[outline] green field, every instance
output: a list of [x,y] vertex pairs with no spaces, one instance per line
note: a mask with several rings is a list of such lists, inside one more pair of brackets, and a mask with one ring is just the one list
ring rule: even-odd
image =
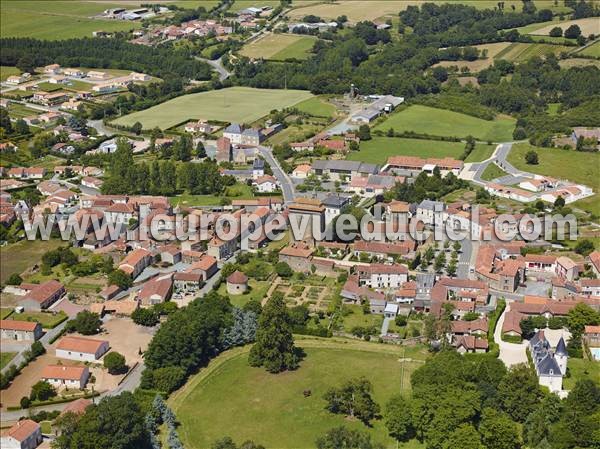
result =
[[21,71],[15,67],[11,66],[0,66],[0,81],[4,81],[10,76],[18,75],[22,72]]
[[271,285],[271,281],[257,281],[251,278],[248,283],[251,290],[248,293],[240,295],[229,295],[226,290],[226,283],[222,283],[217,291],[220,295],[228,297],[231,304],[237,307],[241,307],[251,300],[255,300],[262,301]]
[[2,0],[0,6],[2,13],[0,19],[0,37],[28,37],[51,40],[85,37],[91,37],[93,31],[103,30],[108,32],[117,31],[124,31],[141,27],[140,23],[135,23],[116,20],[99,20],[90,18],[106,9],[121,6],[117,4],[80,1],[67,1],[55,0],[51,1],[29,0]]
[[53,328],[67,319],[69,317],[63,312],[61,311],[55,314],[48,312],[32,312],[14,313],[10,315],[10,319],[18,321],[37,322],[41,324],[43,328]]
[[246,45],[240,50],[240,54],[247,57],[256,59],[261,58],[265,59],[284,60],[289,58],[306,59],[310,54],[310,52],[317,38],[310,36],[305,36],[296,34],[270,33],[262,36]]
[[598,58],[600,58],[600,39],[590,46],[584,49],[577,53],[579,55],[588,56]]
[[11,352],[1,352],[0,355],[0,369],[4,368],[12,359],[16,354],[17,353]]
[[[25,240],[12,244],[6,246],[0,247],[0,282],[4,282],[12,273],[21,273],[28,268],[37,263],[41,260],[41,256],[47,251],[54,249],[66,243],[62,241],[56,239],[47,241],[38,240],[32,241]],[[14,256],[18,253],[18,257]]]
[[[375,137],[370,140],[361,142],[359,152],[349,152],[347,159],[372,163],[381,164],[385,163],[389,157],[401,155],[408,156],[416,156],[424,158],[440,158],[447,157],[458,158],[464,153],[465,143],[461,142],[449,142],[430,140],[404,138],[382,137]],[[487,159],[495,147],[484,144],[477,144],[476,148],[471,154],[468,162],[475,162]]]
[[568,52],[574,48],[563,45],[559,45],[540,43],[513,43],[497,54],[495,58],[498,59],[504,59],[513,62],[523,62],[535,56],[541,57],[551,53],[558,55],[564,52]]
[[413,105],[401,111],[390,115],[388,119],[375,127],[376,130],[386,131],[391,127],[397,132],[411,131],[439,136],[464,137],[471,135],[480,140],[503,141],[512,140],[512,134],[516,121],[512,118],[499,118],[489,121],[456,112],[419,105]]
[[570,376],[564,378],[563,388],[570,391],[578,380],[590,379],[600,385],[600,363],[597,361],[587,360],[575,358],[569,358],[567,368]]
[[[590,187],[596,192],[600,190],[600,177],[598,177],[598,172],[600,165],[600,153],[579,152],[571,150],[566,150],[555,148],[546,148],[534,147],[526,143],[514,144],[507,160],[518,169],[561,179],[567,179],[576,182],[582,183]],[[539,163],[536,165],[530,165],[525,163],[525,154],[531,150],[537,151]]]
[[335,106],[328,102],[324,99],[319,97],[313,97],[301,102],[294,107],[302,112],[309,114],[313,116],[322,117],[332,117],[336,112]]
[[164,130],[189,119],[198,119],[202,118],[227,122],[250,123],[264,116],[274,109],[280,109],[294,105],[313,96],[310,92],[297,90],[280,90],[258,89],[243,87],[232,87],[223,89],[181,96],[143,111],[137,112],[115,120],[115,124],[131,126],[138,121],[142,123],[144,129],[151,129],[157,126]]
[[[410,388],[410,374],[428,354],[421,348],[404,348],[365,342],[332,339],[331,340],[307,339],[297,340],[297,344],[305,349],[307,355],[296,371],[273,375],[260,368],[249,367],[247,360],[248,347],[238,348],[223,354],[214,360],[169,400],[180,422],[179,434],[186,449],[207,448],[218,438],[230,436],[236,441],[252,440],[267,447],[295,449],[313,447],[316,438],[331,428],[342,425],[368,432],[374,440],[384,443],[388,448],[396,445],[388,435],[383,420],[375,420],[370,429],[358,421],[347,420],[344,416],[331,414],[325,410],[325,401],[321,398],[328,388],[335,386],[352,377],[367,376],[372,382],[374,399],[383,407],[390,396]],[[311,396],[304,397],[303,390],[311,390]],[[415,360],[410,362],[399,360],[404,356]],[[414,443],[404,447],[417,448],[422,447]]]
[[487,166],[483,173],[482,172],[481,178],[486,181],[491,181],[497,178],[499,178],[507,175],[507,173],[503,170],[495,163],[491,163],[487,165]]
[[226,188],[224,195],[193,195],[184,193],[170,198],[171,205],[180,205],[185,207],[202,206],[216,206],[221,205],[221,201],[223,198],[236,199],[249,199],[254,197],[251,187],[245,184],[238,183]]

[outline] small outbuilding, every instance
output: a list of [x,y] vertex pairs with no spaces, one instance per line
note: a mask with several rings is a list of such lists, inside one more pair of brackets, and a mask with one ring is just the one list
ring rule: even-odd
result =
[[236,271],[227,277],[227,292],[232,295],[237,295],[242,294],[248,291],[248,278],[245,274],[240,271]]

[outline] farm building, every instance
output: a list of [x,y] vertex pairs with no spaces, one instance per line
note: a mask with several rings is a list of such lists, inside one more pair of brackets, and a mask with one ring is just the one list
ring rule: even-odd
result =
[[0,326],[1,338],[3,339],[21,341],[36,341],[43,335],[42,327],[38,322],[34,322],[11,320],[0,320]]
[[109,350],[109,342],[104,340],[100,340],[80,337],[66,336],[59,341],[56,350],[56,357],[73,360],[88,362],[95,362]]

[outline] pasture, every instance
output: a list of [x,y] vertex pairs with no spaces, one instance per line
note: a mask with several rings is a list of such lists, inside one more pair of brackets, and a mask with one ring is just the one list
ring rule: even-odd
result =
[[313,96],[310,92],[297,90],[280,90],[258,89],[243,87],[233,87],[224,89],[180,96],[161,104],[142,111],[136,112],[120,118],[115,121],[116,124],[130,126],[139,121],[145,130],[157,127],[164,129],[172,127],[189,119],[203,119],[227,122],[250,123],[264,116],[274,109],[280,109],[292,106]]
[[[326,411],[323,396],[326,391],[352,377],[365,376],[373,383],[373,397],[383,408],[390,395],[410,390],[410,375],[427,356],[427,352],[420,347],[405,348],[355,341],[333,339],[296,338],[296,344],[306,350],[306,356],[296,371],[273,375],[260,368],[249,367],[247,360],[248,347],[234,349],[219,356],[168,400],[180,422],[179,435],[186,448],[197,449],[208,447],[218,438],[229,435],[236,441],[252,440],[267,447],[288,448],[314,447],[315,439],[331,428],[342,425],[369,433],[373,439],[389,447],[395,444],[388,434],[383,420],[375,420],[370,428],[355,420],[348,420],[342,415],[335,415]],[[416,448],[422,447],[411,441],[407,447]],[[310,396],[304,397],[304,390],[310,390]],[[234,416],[235,425],[231,425]]]
[[108,32],[125,31],[140,27],[140,24],[125,21],[92,19],[90,17],[100,13],[105,9],[117,7],[119,3],[102,3],[79,1],[67,1],[57,0],[51,1],[29,0],[14,1],[4,0],[0,3],[2,13],[0,19],[0,37],[29,37],[50,40],[54,40],[84,37],[91,37],[93,31],[103,30]]
[[336,109],[334,105],[327,102],[325,98],[319,97],[313,97],[302,102],[296,105],[295,108],[302,112],[318,117],[331,117],[335,115]]
[[528,32],[531,34],[547,36],[553,28],[558,26],[563,29],[563,32],[572,25],[577,25],[580,27],[582,34],[587,37],[592,34],[597,36],[600,32],[600,20],[596,17],[589,17],[587,18],[552,23]]
[[497,54],[495,59],[504,59],[513,62],[523,62],[535,56],[541,57],[551,53],[557,55],[561,54],[563,52],[568,52],[574,48],[563,45],[559,45],[539,43],[512,43]]
[[[600,167],[600,153],[579,152],[572,150],[565,150],[557,148],[545,148],[535,147],[527,143],[514,144],[507,160],[518,169],[539,174],[572,181],[585,184],[590,187],[597,193],[600,189],[600,179],[598,176],[598,167]],[[536,165],[530,165],[525,163],[525,154],[531,150],[537,151],[539,163]]]
[[284,60],[289,58],[304,59],[308,57],[316,39],[311,36],[305,36],[293,34],[282,34],[268,33],[244,46],[240,52],[244,56],[255,59],[262,58],[267,59]]
[[[403,138],[385,137],[374,137],[373,139],[361,142],[359,151],[349,153],[347,159],[349,160],[360,161],[377,164],[384,164],[390,156],[415,156],[425,158],[441,158],[446,157],[459,158],[464,151],[465,144],[462,142],[449,142],[430,140]],[[468,162],[475,162],[486,159],[493,152],[494,146],[490,146],[483,144],[477,144],[476,148],[472,153],[473,158]]]
[[[4,282],[11,274],[15,273],[19,274],[36,263],[40,263],[42,255],[47,251],[55,249],[60,246],[66,244],[61,240],[55,239],[47,241],[37,240],[33,241],[25,240],[12,244],[0,248],[0,282]],[[15,257],[15,253],[20,256]]]
[[576,54],[578,54],[584,56],[594,57],[596,58],[600,58],[600,40],[598,41],[597,41],[593,44],[591,46],[587,47]]
[[[590,56],[593,56],[592,52],[595,51],[599,59],[579,58],[570,58],[558,61],[561,68],[566,69],[573,67],[595,66],[600,69],[600,44],[596,44],[593,46],[587,48],[579,54]],[[586,50],[590,50],[590,53],[585,53]]]
[[464,137],[471,135],[480,140],[503,141],[511,140],[513,130],[516,122],[514,118],[504,117],[489,121],[456,112],[419,105],[413,105],[401,111],[390,115],[388,119],[376,126],[375,129],[385,131],[392,127],[396,132],[411,131],[439,136],[458,137]]

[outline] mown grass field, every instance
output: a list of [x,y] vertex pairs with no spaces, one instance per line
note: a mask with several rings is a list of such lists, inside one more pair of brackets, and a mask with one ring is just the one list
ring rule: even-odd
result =
[[507,175],[507,173],[503,170],[495,163],[490,163],[486,168],[482,174],[481,178],[486,181],[491,181],[497,178],[499,178]]
[[0,37],[30,37],[49,40],[55,40],[82,37],[91,37],[93,31],[103,30],[108,32],[117,31],[124,31],[140,27],[139,23],[114,20],[100,20],[88,18],[107,9],[119,6],[118,2],[112,3],[89,2],[76,0],[72,1],[55,0],[51,1],[31,0],[2,0],[0,7],[2,11],[0,18]]
[[258,89],[243,87],[233,87],[224,89],[181,96],[151,108],[116,119],[115,124],[131,126],[138,121],[142,124],[144,129],[151,129],[155,127],[166,129],[190,119],[200,119],[215,120],[227,122],[250,123],[264,116],[274,109],[279,109],[292,106],[313,96],[310,92],[297,90],[280,90]]
[[464,137],[471,135],[478,139],[486,141],[490,140],[495,142],[511,140],[516,120],[512,118],[504,117],[489,121],[451,111],[419,105],[413,105],[401,111],[390,115],[388,119],[374,128],[385,131],[392,127],[396,132],[411,131],[433,135],[444,136]]
[[[545,148],[535,147],[526,143],[514,144],[508,157],[508,161],[517,168],[521,170],[549,176],[561,179],[567,179],[576,182],[582,183],[592,188],[597,192],[600,188],[600,178],[597,173],[600,167],[600,153],[579,152],[571,150],[566,150],[555,148]],[[525,154],[531,150],[537,151],[539,163],[536,165],[530,165],[525,163]]]
[[[379,164],[384,164],[389,157],[401,155],[408,156],[416,156],[424,158],[441,158],[446,157],[459,158],[464,151],[465,144],[461,142],[449,142],[429,140],[402,138],[380,137],[376,137],[367,141],[361,141],[359,152],[350,152],[347,157],[348,160],[353,160]],[[469,162],[475,162],[487,159],[495,147],[484,144],[477,144],[476,149],[471,153]]]
[[318,97],[314,97],[298,103],[295,107],[300,111],[314,116],[321,117],[331,117],[335,114],[336,110],[335,106],[328,102],[323,98]]
[[4,81],[10,76],[18,75],[21,73],[20,70],[15,67],[9,66],[0,66],[0,81]]
[[32,241],[25,240],[5,246],[0,248],[0,282],[4,282],[12,273],[20,273],[35,264],[40,262],[42,255],[48,251],[56,248],[65,244],[62,240],[55,239],[47,241],[38,240]]
[[170,198],[171,205],[179,205],[187,207],[198,206],[217,206],[221,204],[222,199],[226,198],[231,200],[236,199],[249,199],[254,197],[251,187],[241,183],[238,183],[226,188],[223,195],[194,195],[185,193]]
[[296,34],[270,33],[253,41],[246,45],[239,51],[241,55],[256,59],[259,58],[280,60],[284,60],[289,58],[304,59],[308,57],[316,38],[311,36],[305,36]]
[[598,58],[600,58],[600,40],[599,40],[592,45],[584,49],[577,53],[578,54],[584,56],[588,56]]
[[559,45],[539,43],[535,43],[531,44],[527,43],[513,43],[501,51],[496,55],[496,59],[504,59],[513,62],[523,62],[535,56],[544,56],[550,53],[557,55],[563,52],[568,52],[574,48],[563,45]]
[[[296,338],[296,344],[306,350],[306,357],[296,371],[273,375],[260,368],[251,368],[246,360],[249,347],[235,349],[221,355],[188,382],[186,386],[169,400],[181,424],[178,431],[185,448],[196,449],[209,447],[218,438],[229,435],[236,441],[252,440],[267,447],[300,449],[314,447],[315,439],[333,427],[343,425],[369,433],[373,440],[395,448],[395,444],[388,434],[382,419],[374,421],[370,429],[358,421],[349,420],[341,415],[334,415],[326,411],[323,396],[329,387],[338,386],[347,379],[364,375],[372,381],[374,399],[383,407],[390,396],[410,389],[410,375],[428,355],[422,348],[406,348],[355,341],[331,339]],[[408,448],[421,448],[418,444],[410,442]],[[311,396],[304,397],[303,390],[311,390]],[[414,361],[402,361],[402,357],[410,358]]]

